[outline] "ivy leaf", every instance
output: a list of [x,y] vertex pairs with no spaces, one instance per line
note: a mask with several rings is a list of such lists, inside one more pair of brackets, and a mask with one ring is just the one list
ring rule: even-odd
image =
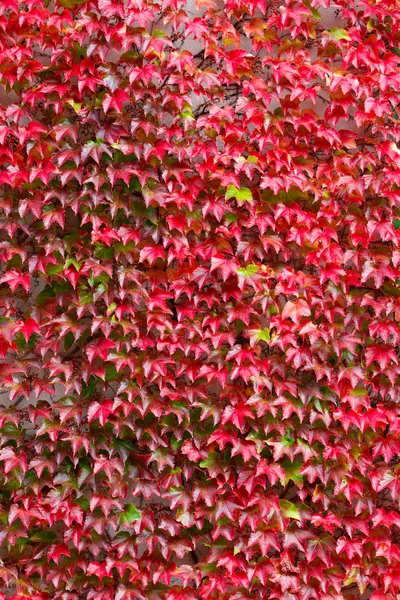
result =
[[28,318],[20,325],[19,326],[19,330],[23,335],[27,343],[29,340],[30,336],[34,333],[40,334],[40,328],[38,324],[34,319],[30,318]]
[[285,474],[285,484],[287,485],[291,479],[298,487],[303,487],[303,477],[300,472],[301,468],[303,467],[303,463],[299,461],[295,461],[291,462],[287,457],[280,462],[284,470]]
[[140,510],[133,504],[125,504],[123,512],[119,513],[119,520],[122,526],[125,523],[129,524],[135,522],[133,521],[138,521],[142,518],[142,514]]
[[315,9],[308,0],[303,0],[304,5],[309,9],[311,13],[316,19],[320,20],[322,19],[321,15],[318,10]]
[[245,277],[250,277],[254,275],[259,272],[259,268],[258,266],[253,264],[249,264],[244,268],[239,268],[237,269],[237,273]]
[[351,37],[350,36],[345,29],[334,27],[330,29],[330,34],[337,40],[344,40],[351,41]]
[[25,291],[29,291],[30,287],[30,275],[26,273],[22,273],[16,270],[8,270],[2,277],[0,281],[2,282],[6,282],[10,287],[13,292],[17,289],[20,284],[25,290]]
[[246,187],[237,188],[230,184],[227,188],[225,195],[225,199],[228,200],[232,198],[236,198],[239,204],[240,205],[246,202],[253,202],[253,198],[252,193],[250,189]]
[[270,329],[268,328],[264,328],[262,329],[253,329],[249,330],[250,338],[250,342],[251,346],[254,346],[257,342],[262,341],[263,341],[269,344],[271,340],[271,336]]
[[46,530],[48,531],[39,531],[35,533],[29,537],[29,540],[35,542],[42,542],[49,543],[53,542],[56,538],[57,536],[55,532],[51,530]]
[[301,521],[300,513],[299,512],[297,507],[291,502],[285,499],[281,499],[279,500],[280,504],[280,507],[282,515],[286,518],[289,518]]
[[282,317],[285,319],[290,318],[294,323],[298,323],[303,316],[306,317],[310,316],[311,312],[309,306],[305,300],[300,299],[295,302],[287,301],[282,311]]

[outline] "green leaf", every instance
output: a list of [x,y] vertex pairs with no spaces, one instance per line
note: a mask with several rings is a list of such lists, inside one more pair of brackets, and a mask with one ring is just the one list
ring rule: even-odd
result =
[[113,247],[109,247],[103,246],[100,244],[96,244],[96,246],[94,250],[94,257],[99,259],[106,260],[112,260],[114,256],[114,249]]
[[49,275],[54,275],[58,274],[63,271],[63,266],[58,264],[56,264],[48,263],[46,266],[46,274]]
[[218,464],[219,460],[219,454],[214,452],[211,452],[207,457],[207,458],[200,462],[199,465],[202,468],[206,468],[213,467]]
[[77,504],[82,508],[85,512],[90,510],[90,502],[88,498],[82,496],[82,497],[76,499]]
[[114,364],[107,364],[106,367],[105,381],[109,381],[116,380],[118,379],[120,375],[118,373]]
[[[72,100],[68,100],[67,103],[71,105],[71,106],[78,115],[81,111],[82,105],[81,103],[77,103]],[[74,1],[75,0],[70,0],[72,1]],[[65,0],[68,1],[70,1],[69,0]]]
[[252,202],[253,198],[252,193],[250,189],[246,187],[242,187],[239,189],[232,185],[229,185],[226,191],[225,195],[225,199],[228,200],[232,198],[236,198],[239,204],[243,204],[245,202]]
[[351,38],[346,30],[341,28],[333,27],[335,28],[331,28],[330,33],[335,39],[340,40],[346,40],[351,41]]
[[[204,573],[209,573],[217,570],[217,562],[215,562],[207,564],[199,563],[199,570]],[[203,544],[211,548],[211,544],[209,542],[205,542],[205,544]]]
[[368,23],[367,21],[367,29],[369,32],[371,31],[375,28],[374,21],[372,19],[369,19]]
[[92,374],[90,377],[87,386],[83,381],[82,384],[82,394],[85,399],[90,397],[93,393],[95,389],[97,382],[96,378]]
[[22,266],[22,261],[21,256],[17,255],[14,255],[11,259],[7,261],[7,269],[10,269],[17,268],[19,271]]
[[271,339],[270,334],[270,329],[268,328],[264,328],[257,333],[257,341],[263,341],[267,343],[269,343]]
[[13,422],[9,421],[7,421],[0,430],[3,434],[5,436],[6,436],[11,440],[17,440],[17,439],[22,437],[24,434]]
[[303,4],[309,9],[311,13],[316,19],[321,20],[322,18],[320,14],[316,9],[312,7],[310,2],[308,1],[310,0],[303,0]]
[[285,486],[291,480],[300,487],[303,485],[303,477],[300,473],[300,470],[304,463],[297,461],[291,462],[287,456],[282,462],[281,460],[281,465],[285,472]]
[[351,391],[351,394],[357,397],[363,396],[367,396],[367,392],[365,388],[356,388]]
[[394,228],[396,229],[400,229],[400,219],[395,219],[393,222]]
[[245,267],[247,268],[241,268],[237,269],[237,273],[244,276],[250,277],[258,272],[259,268],[258,266],[253,264],[250,264]]
[[282,437],[282,443],[287,447],[291,447],[295,442],[295,438],[292,437],[290,428],[287,428],[285,436]]
[[77,261],[75,257],[69,257],[65,262],[64,267],[66,270],[69,266],[73,265],[77,271],[80,271],[82,264],[82,262],[78,261]]
[[44,542],[51,543],[57,536],[55,532],[53,531],[40,531],[30,536],[29,540],[35,542]]
[[53,289],[50,285],[47,284],[45,288],[36,296],[36,302],[37,306],[44,306],[50,298],[55,298],[56,296]]
[[225,220],[229,223],[232,223],[237,221],[237,216],[236,214],[232,212],[227,212],[225,216]]
[[168,38],[168,35],[162,30],[154,30],[152,33],[152,37],[159,38]]
[[193,109],[193,107],[187,102],[185,102],[181,113],[180,114],[181,117],[184,118],[194,118]]
[[131,523],[133,522],[141,519],[141,513],[134,504],[127,504],[126,506],[125,504],[125,509],[121,514],[120,512],[119,519],[121,524],[126,523]]
[[16,545],[17,547],[19,552],[21,552],[25,546],[29,543],[29,540],[25,537],[21,537],[23,536],[17,538]]
[[352,567],[350,571],[344,581],[344,586],[346,586],[350,585],[354,582],[356,581],[358,574],[359,576],[360,569],[357,567]]
[[74,342],[75,341],[74,336],[72,332],[68,332],[65,336],[64,341],[64,347],[66,351]]
[[185,533],[192,536],[193,535],[197,535],[200,533],[205,534],[210,533],[213,529],[214,528],[211,522],[206,519],[204,519],[204,523],[202,529],[198,529],[194,524],[193,526],[186,529]]
[[17,346],[20,351],[24,351],[25,347],[28,346],[28,342],[26,341],[24,336],[21,331],[15,335],[14,339]]
[[287,518],[291,518],[297,520],[301,520],[300,514],[296,506],[291,502],[285,499],[280,499],[280,507],[282,515]]

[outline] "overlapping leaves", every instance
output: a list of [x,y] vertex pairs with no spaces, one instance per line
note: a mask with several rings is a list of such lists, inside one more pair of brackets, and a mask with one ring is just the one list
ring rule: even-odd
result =
[[1,158],[0,181],[0,381],[1,581],[7,598],[218,600],[259,598],[332,600],[359,596],[393,600],[400,591],[399,504],[399,221],[399,6],[395,0],[357,2],[198,0],[196,5],[148,0],[5,0],[0,5],[0,138]]

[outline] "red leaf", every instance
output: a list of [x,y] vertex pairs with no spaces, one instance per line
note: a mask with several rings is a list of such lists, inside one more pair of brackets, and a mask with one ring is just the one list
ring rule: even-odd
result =
[[24,337],[27,342],[32,334],[35,333],[39,334],[41,333],[40,328],[38,324],[34,319],[30,318],[28,318],[18,326],[18,331],[22,333]]
[[11,270],[6,272],[3,276],[0,281],[8,283],[9,286],[13,292],[17,289],[20,284],[28,293],[30,287],[30,275],[26,273],[25,274],[21,273],[16,270]]
[[88,419],[89,423],[96,418],[97,418],[102,426],[106,423],[110,414],[112,414],[113,410],[113,404],[111,400],[106,400],[101,403],[96,401],[91,403],[88,410]]
[[302,316],[310,316],[311,312],[309,306],[305,300],[300,299],[295,302],[288,301],[283,308],[282,313],[282,318],[286,319],[289,318],[296,324],[300,322]]
[[110,108],[114,108],[117,113],[122,113],[123,107],[124,102],[130,102],[130,96],[126,91],[121,89],[117,89],[113,94],[106,94],[103,99],[102,104],[105,113],[107,113]]
[[165,256],[165,249],[161,246],[149,246],[144,247],[140,252],[140,256],[139,258],[140,262],[148,261],[151,265],[159,258],[164,260]]
[[91,364],[95,358],[98,357],[105,361],[108,359],[109,350],[116,348],[116,343],[108,339],[103,338],[99,338],[87,346],[86,351],[88,358]]
[[369,367],[375,360],[379,365],[382,370],[383,369],[387,368],[388,364],[392,361],[396,364],[398,364],[398,360],[395,351],[393,347],[381,344],[382,345],[371,345],[365,350],[366,362],[366,366]]

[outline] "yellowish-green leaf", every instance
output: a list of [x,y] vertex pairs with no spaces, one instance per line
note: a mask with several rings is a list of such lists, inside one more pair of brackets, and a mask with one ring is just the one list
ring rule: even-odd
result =
[[271,341],[270,330],[269,328],[264,328],[257,333],[257,341],[264,341],[264,342],[268,343]]
[[82,105],[81,103],[77,103],[72,100],[68,100],[67,103],[68,104],[72,107],[77,114],[79,114],[82,107]]
[[310,0],[303,0],[304,5],[309,9],[314,18],[321,20],[322,18],[318,10],[311,6],[311,3],[308,1]]
[[297,507],[291,502],[285,499],[280,499],[280,507],[282,515],[287,518],[291,518],[297,520],[301,520],[300,514]]
[[245,267],[247,268],[240,268],[236,270],[238,274],[246,277],[250,277],[258,272],[259,269],[257,265],[251,264],[250,264]]
[[333,27],[335,28],[331,28],[330,33],[334,38],[340,41],[340,40],[344,40],[351,41],[351,38],[348,33],[345,29],[341,28]]
[[253,198],[252,193],[250,189],[246,187],[237,188],[233,185],[229,185],[226,191],[225,197],[226,201],[232,198],[236,198],[239,204],[246,202],[252,202]]

